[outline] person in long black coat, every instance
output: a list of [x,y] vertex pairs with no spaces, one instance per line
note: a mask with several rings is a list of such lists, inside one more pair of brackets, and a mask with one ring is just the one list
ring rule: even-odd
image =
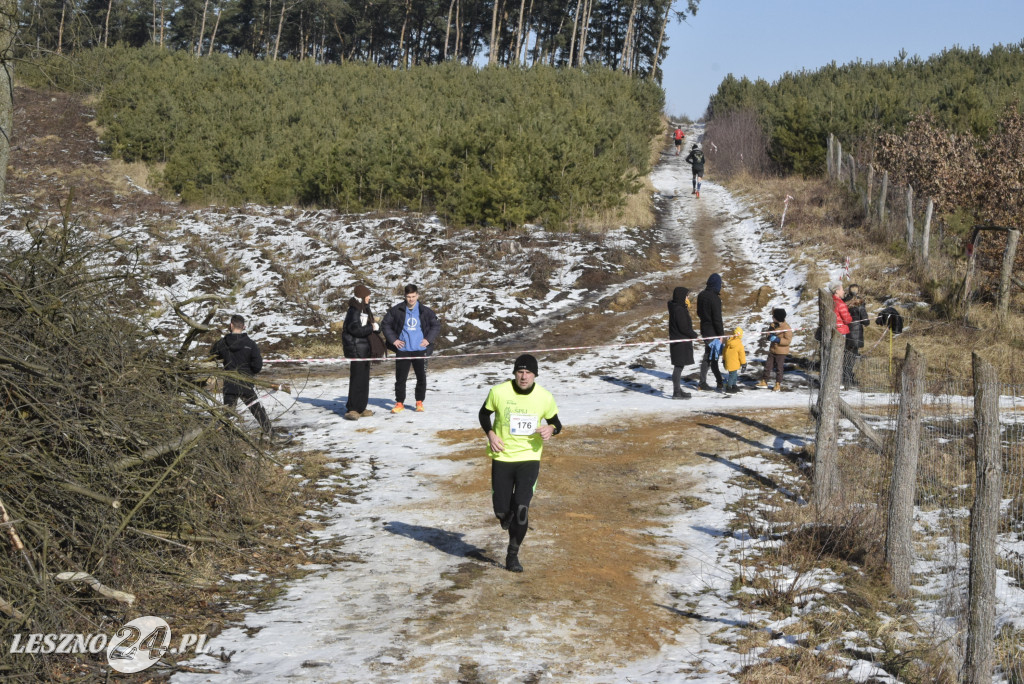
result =
[[[673,299],[668,302],[669,322],[669,340],[690,340],[696,338],[697,334],[694,330],[687,300],[688,288],[684,287],[675,287],[673,294]],[[670,357],[674,367],[672,380],[673,384],[673,399],[691,399],[691,394],[684,391],[680,384],[681,375],[685,366],[690,365],[694,363],[692,342],[670,342]]]
[[716,381],[716,390],[723,390],[723,378],[719,366],[719,360],[725,335],[722,317],[722,305],[720,294],[722,287],[722,278],[720,274],[714,273],[708,278],[705,289],[698,294],[697,301],[697,312],[700,324],[700,334],[704,339],[705,349],[700,368],[700,378],[698,389],[707,391],[711,389],[707,384],[706,380],[708,369],[712,370]]
[[[343,350],[346,358],[363,359],[380,356],[374,353],[372,338],[378,334],[379,324],[375,321],[369,305],[371,293],[366,285],[360,284],[354,288],[355,296],[350,299],[342,334]],[[344,418],[348,420],[357,420],[361,417],[373,416],[373,411],[367,409],[371,361],[351,361],[350,366],[350,376],[349,389]],[[383,344],[377,336],[377,341]]]

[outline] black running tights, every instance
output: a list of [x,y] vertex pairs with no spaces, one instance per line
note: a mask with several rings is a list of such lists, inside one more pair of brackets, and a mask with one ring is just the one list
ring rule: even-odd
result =
[[511,516],[511,523],[508,528],[510,543],[518,547],[526,536],[528,525],[528,519],[524,524],[519,521],[520,507],[529,507],[535,488],[539,473],[540,460],[513,462],[492,460],[491,480],[492,484],[492,499],[494,511],[499,520],[504,520]]

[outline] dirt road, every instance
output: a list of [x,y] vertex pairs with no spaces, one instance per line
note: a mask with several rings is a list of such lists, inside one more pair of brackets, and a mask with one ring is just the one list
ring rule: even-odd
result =
[[[504,345],[548,343],[610,345],[581,352],[543,355],[538,382],[553,390],[566,431],[546,447],[528,534],[520,556],[527,572],[517,576],[501,568],[506,541],[489,508],[489,475],[476,414],[489,386],[507,377],[505,364],[490,361],[464,368],[433,368],[425,413],[386,414],[387,399],[370,400],[378,415],[353,424],[341,421],[347,377],[316,377],[281,420],[295,432],[303,448],[320,450],[339,459],[338,478],[320,484],[358,492],[325,514],[323,536],[341,542],[344,559],[296,583],[272,611],[248,614],[245,625],[221,633],[212,646],[236,652],[227,664],[202,657],[193,664],[211,673],[180,675],[174,681],[290,680],[323,682],[408,681],[512,682],[561,681],[732,681],[744,657],[729,644],[752,616],[738,609],[732,594],[747,536],[736,531],[734,508],[753,496],[752,509],[785,498],[802,476],[787,457],[805,445],[806,395],[750,391],[734,396],[699,392],[689,403],[668,400],[670,366],[666,348],[610,346],[665,336],[667,298],[677,284],[700,290],[711,271],[723,273],[726,326],[760,321],[773,303],[800,302],[771,273],[791,270],[781,245],[762,243],[759,230],[720,186],[706,183],[700,199],[675,191],[689,182],[689,171],[671,158],[653,174],[662,210],[663,248],[678,252],[678,267],[627,283],[636,300],[622,311],[600,310],[565,318]],[[388,397],[391,381],[386,370],[373,380],[370,397]]]

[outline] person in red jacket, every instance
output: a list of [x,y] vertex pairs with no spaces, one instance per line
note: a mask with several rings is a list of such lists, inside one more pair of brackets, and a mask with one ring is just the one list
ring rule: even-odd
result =
[[849,325],[853,320],[846,304],[843,299],[845,293],[841,283],[832,288],[832,293],[837,325],[837,331],[844,336],[849,334],[850,330]]
[[674,133],[675,156],[679,156],[680,154],[682,145],[685,134],[682,130],[680,126],[676,126]]

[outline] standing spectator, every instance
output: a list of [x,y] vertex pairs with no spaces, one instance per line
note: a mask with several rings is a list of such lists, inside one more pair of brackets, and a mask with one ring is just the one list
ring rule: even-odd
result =
[[849,333],[846,338],[845,343],[843,374],[843,384],[848,387],[854,386],[856,382],[854,371],[860,356],[860,351],[864,346],[864,327],[869,326],[870,322],[866,309],[864,300],[860,293],[860,287],[856,284],[851,284],[844,300],[851,318],[849,325]]
[[746,362],[745,351],[742,340],[743,334],[742,328],[737,327],[725,344],[722,356],[724,367],[728,374],[726,381],[725,391],[730,394],[739,392],[738,381],[739,372],[746,369]]
[[686,162],[691,164],[692,174],[692,182],[693,188],[692,192],[698,199],[700,196],[700,191],[705,165],[705,156],[696,143],[694,143],[689,154],[685,159]]
[[406,396],[406,384],[410,367],[414,369],[416,375],[415,402],[417,412],[424,412],[423,402],[426,392],[426,357],[432,354],[435,341],[440,332],[440,323],[435,313],[429,308],[418,303],[418,291],[416,285],[410,283],[404,287],[405,301],[395,306],[385,315],[381,325],[389,348],[396,352],[397,359],[396,364],[395,404],[391,413],[398,413],[404,410],[404,404]]
[[697,310],[700,326],[700,336],[704,339],[705,349],[700,368],[700,379],[698,388],[705,391],[711,389],[706,382],[707,373],[709,368],[713,371],[716,382],[716,389],[720,391],[723,387],[723,380],[718,361],[723,344],[721,338],[725,337],[721,311],[722,305],[720,295],[722,287],[722,279],[719,273],[713,273],[707,280],[705,289],[698,294],[697,301]]
[[842,284],[840,283],[833,287],[832,292],[834,308],[837,326],[837,331],[844,336],[848,335],[850,331],[849,325],[852,321],[848,308],[843,300],[845,293]]
[[[355,296],[350,299],[342,334],[343,350],[346,358],[355,359],[367,359],[383,356],[384,348],[378,333],[380,326],[375,320],[369,305],[372,293],[367,286],[360,284],[354,288]],[[367,408],[369,390],[370,368],[370,361],[352,361],[350,365],[350,376],[349,389],[344,418],[348,420],[357,420],[361,417],[373,416],[373,411]]]
[[680,380],[684,367],[694,363],[692,342],[679,340],[692,340],[698,336],[693,328],[688,297],[689,289],[681,286],[674,289],[672,300],[668,302],[669,322],[670,356],[673,366],[673,399],[691,399],[691,394],[682,390]]
[[767,359],[761,380],[757,383],[757,387],[767,388],[767,382],[774,369],[776,379],[771,391],[780,391],[785,362],[793,335],[792,327],[785,321],[787,313],[783,308],[775,308],[772,312],[773,321],[769,327],[769,338],[770,345]]
[[488,439],[487,455],[491,458],[491,484],[493,509],[502,529],[507,530],[509,538],[505,566],[509,572],[524,572],[517,555],[528,530],[528,510],[536,486],[544,443],[562,431],[556,403],[551,393],[534,382],[538,372],[537,360],[532,355],[524,354],[516,359],[513,367],[514,377],[491,388],[478,416],[480,424]]
[[236,314],[231,316],[229,323],[229,332],[212,346],[211,355],[219,358],[222,362],[225,370],[237,373],[242,378],[225,378],[223,389],[223,401],[226,406],[234,408],[239,398],[247,406],[260,425],[265,435],[270,436],[272,428],[268,415],[258,400],[253,383],[245,379],[254,377],[262,370],[263,360],[258,346],[245,333],[246,322],[243,316]]

